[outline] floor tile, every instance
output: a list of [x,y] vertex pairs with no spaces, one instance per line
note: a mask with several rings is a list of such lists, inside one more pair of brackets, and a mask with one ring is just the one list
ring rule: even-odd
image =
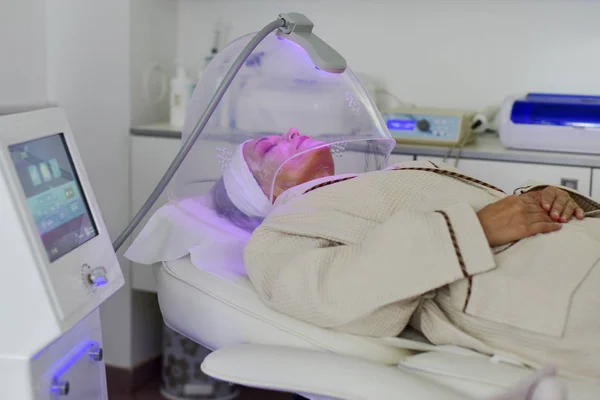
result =
[[[158,383],[153,383],[133,394],[112,394],[108,400],[166,400],[160,393]],[[235,400],[293,400],[294,396],[290,394],[266,391],[249,388],[242,388],[240,396]]]

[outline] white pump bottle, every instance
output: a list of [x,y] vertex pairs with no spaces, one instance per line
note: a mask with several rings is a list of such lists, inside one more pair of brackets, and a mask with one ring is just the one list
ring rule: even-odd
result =
[[170,86],[170,125],[175,127],[182,128],[184,124],[185,120],[186,111],[192,95],[193,84],[192,79],[187,76],[183,63],[177,62],[176,75],[171,79]]

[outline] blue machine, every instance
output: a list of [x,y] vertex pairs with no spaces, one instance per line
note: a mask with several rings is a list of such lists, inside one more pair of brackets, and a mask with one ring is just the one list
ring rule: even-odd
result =
[[556,94],[550,93],[530,93],[522,97],[511,97],[505,101],[498,116],[500,139],[506,148],[581,153],[600,154],[600,96]]

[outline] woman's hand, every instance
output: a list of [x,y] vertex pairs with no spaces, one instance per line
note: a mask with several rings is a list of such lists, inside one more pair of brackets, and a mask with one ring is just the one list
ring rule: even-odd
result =
[[571,220],[573,216],[580,220],[584,219],[584,212],[571,197],[568,192],[552,186],[548,186],[541,190],[533,191],[520,195],[523,196],[527,196],[536,200],[554,221],[559,221],[565,223]]
[[560,229],[562,225],[552,220],[549,214],[533,196],[513,195],[505,198],[497,202],[490,204],[479,211],[477,215],[490,246],[493,247],[511,243],[515,241],[542,233],[547,233],[556,231]]

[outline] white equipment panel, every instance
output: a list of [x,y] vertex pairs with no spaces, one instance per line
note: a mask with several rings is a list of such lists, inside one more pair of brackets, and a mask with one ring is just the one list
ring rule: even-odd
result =
[[395,138],[398,144],[420,144],[446,146],[463,145],[469,143],[477,137],[471,133],[471,124],[476,112],[461,110],[437,109],[414,107],[407,108],[396,108],[382,113],[390,134]]
[[[3,397],[14,399],[52,399],[74,391],[79,399],[105,399],[104,365],[102,361],[102,345],[98,307],[124,284],[124,278],[64,112],[59,107],[44,110],[0,117],[0,209],[2,224],[0,231],[0,246],[4,276],[0,283],[0,373]],[[77,376],[78,383],[62,380],[67,375]]]

